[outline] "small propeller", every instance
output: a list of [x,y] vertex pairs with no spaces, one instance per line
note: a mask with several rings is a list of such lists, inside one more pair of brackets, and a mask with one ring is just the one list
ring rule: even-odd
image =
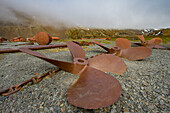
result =
[[[101,43],[97,42],[98,43],[94,42],[94,43],[105,49],[107,52],[108,50],[108,53],[113,54],[117,56],[119,56],[126,59],[131,60],[138,60],[143,59],[151,55],[152,52],[151,49],[144,47],[138,47],[130,48],[131,42],[129,40],[121,38],[117,38],[116,41],[116,47],[110,48],[104,47],[103,46]],[[123,45],[122,43],[123,41]],[[108,48],[106,49],[104,48]],[[124,49],[121,49],[122,48]]]
[[145,38],[141,35],[138,36],[138,37],[141,41],[141,43],[135,43],[133,44],[137,44],[137,45],[146,47],[151,48],[163,49],[167,48],[165,47],[163,48],[162,46],[158,46],[161,42],[162,44],[162,39],[160,38],[154,38],[150,40],[146,41],[145,42]]
[[[69,103],[78,107],[84,108],[87,109],[97,109],[101,107],[105,107],[110,105],[117,101],[119,98],[121,94],[121,86],[118,80],[114,78],[114,77],[103,72],[102,70],[107,71],[111,71],[118,73],[124,73],[122,72],[126,70],[126,65],[122,63],[122,62],[117,56],[105,55],[104,54],[100,56],[100,55],[87,60],[86,58],[85,60],[85,53],[83,49],[78,45],[73,42],[67,42],[67,45],[73,57],[73,63],[65,62],[47,58],[46,56],[40,54],[40,53],[30,50],[26,48],[20,48],[20,51],[27,53],[34,56],[42,59],[66,71],[73,74],[79,75],[79,77],[77,81],[67,90],[66,96]],[[125,66],[123,71],[118,71],[111,68],[115,68],[114,63],[109,63],[106,65],[107,64],[100,61],[102,60],[98,61],[99,58],[104,58],[102,59],[107,62],[109,61],[117,63],[121,63],[122,66]],[[101,66],[103,63],[106,67],[110,67],[109,69],[105,68],[105,67]],[[118,66],[120,70],[122,67]],[[99,67],[95,66],[99,65]],[[108,60],[105,59],[109,58],[108,59]]]

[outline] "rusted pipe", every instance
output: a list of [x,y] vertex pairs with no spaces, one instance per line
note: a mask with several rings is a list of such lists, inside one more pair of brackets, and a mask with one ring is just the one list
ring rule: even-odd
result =
[[[65,44],[57,44],[53,45],[44,45],[32,46],[24,47],[32,50],[46,49],[54,48],[63,47],[67,47],[67,45]],[[18,49],[7,48],[3,48],[5,49],[0,49],[0,54],[3,53],[8,53],[19,52],[21,51],[17,48]]]
[[[33,50],[46,49],[54,48],[63,47],[67,47],[67,45],[65,44],[56,44],[52,45],[43,45],[33,46],[23,47],[26,48]],[[10,53],[19,52],[21,51],[17,48],[18,49],[7,48],[3,48],[5,49],[0,49],[0,54],[3,53]],[[80,46],[88,46],[93,44],[93,42],[83,42],[85,41],[78,43]]]

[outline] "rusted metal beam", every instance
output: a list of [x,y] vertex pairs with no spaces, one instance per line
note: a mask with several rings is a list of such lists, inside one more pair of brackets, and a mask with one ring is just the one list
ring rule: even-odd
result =
[[[44,45],[32,46],[24,47],[32,50],[46,49],[55,48],[63,47],[67,47],[67,45],[65,44],[57,44],[53,45]],[[0,54],[3,53],[10,53],[19,52],[21,51],[17,48],[18,49],[8,48],[3,48],[5,49],[0,49]]]
[[[56,44],[52,45],[41,45],[33,46],[23,47],[26,48],[33,50],[45,49],[56,48],[63,47],[61,48],[66,47],[67,47],[67,44]],[[5,49],[0,49],[0,54],[3,53],[10,53],[19,52],[21,51],[17,48],[18,49],[8,48],[3,48]],[[84,42],[77,43],[81,46],[88,46],[93,44],[93,42],[88,42],[82,41]]]

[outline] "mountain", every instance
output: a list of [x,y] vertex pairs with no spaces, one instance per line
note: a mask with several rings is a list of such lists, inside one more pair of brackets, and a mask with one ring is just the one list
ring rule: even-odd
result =
[[71,28],[67,27],[66,26],[65,24],[58,22],[59,23],[55,23],[55,27],[51,25],[46,25],[43,23],[38,22],[31,16],[21,12],[16,11],[12,9],[11,10],[17,19],[17,21],[10,22],[0,21],[0,37],[3,37],[9,39],[19,36],[25,38],[29,37],[33,37],[36,33],[41,32],[46,32],[50,34],[52,36],[56,36],[61,38],[59,39],[66,38],[80,39],[83,38],[122,38],[130,38],[136,40],[137,38],[138,40],[137,35],[142,35],[152,37],[170,37],[170,28],[164,29],[154,30],[156,29],[105,29],[89,28],[85,28],[75,27]]
[[36,33],[41,32],[46,32],[50,34],[51,36],[55,36],[63,38],[64,38],[68,37],[65,34],[65,33],[67,29],[64,25],[65,24],[59,23],[57,24],[61,27],[56,27],[52,26],[44,25],[41,23],[34,20],[34,17],[32,17],[21,12],[16,11],[12,10],[13,13],[17,19],[17,21],[13,22],[0,21],[0,37],[3,37],[7,39],[10,39],[14,37],[20,36],[24,38],[31,37],[33,37]]
[[153,29],[144,29],[142,32],[143,35],[148,36],[153,36],[157,37],[155,36],[161,37],[159,36],[164,37],[170,37],[170,28],[166,28],[162,29],[155,29],[157,30]]

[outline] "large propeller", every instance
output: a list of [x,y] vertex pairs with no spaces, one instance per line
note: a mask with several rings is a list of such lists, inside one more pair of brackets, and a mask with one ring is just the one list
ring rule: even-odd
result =
[[152,53],[151,49],[144,47],[137,47],[129,48],[131,47],[131,43],[128,39],[122,38],[117,38],[116,41],[116,46],[111,48],[108,48],[101,44],[101,43],[94,41],[94,43],[98,45],[104,49],[110,54],[115,54],[113,55],[119,56],[126,59],[131,60],[140,60],[145,58],[151,55]]
[[78,107],[84,108],[87,109],[95,109],[108,106],[112,104],[118,100],[121,94],[121,86],[118,80],[114,78],[114,77],[103,72],[104,71],[109,72],[113,72],[119,74],[121,74],[125,72],[126,68],[126,66],[122,59],[116,56],[107,54],[103,54],[89,59],[85,59],[85,51],[77,44],[73,42],[67,42],[67,45],[73,57],[73,63],[72,63],[61,61],[56,60],[48,58],[45,56],[37,52],[30,50],[26,48],[20,48],[20,51],[24,52],[44,60],[70,73],[74,74],[79,75],[79,77],[77,81],[67,90],[66,96],[69,103]]

